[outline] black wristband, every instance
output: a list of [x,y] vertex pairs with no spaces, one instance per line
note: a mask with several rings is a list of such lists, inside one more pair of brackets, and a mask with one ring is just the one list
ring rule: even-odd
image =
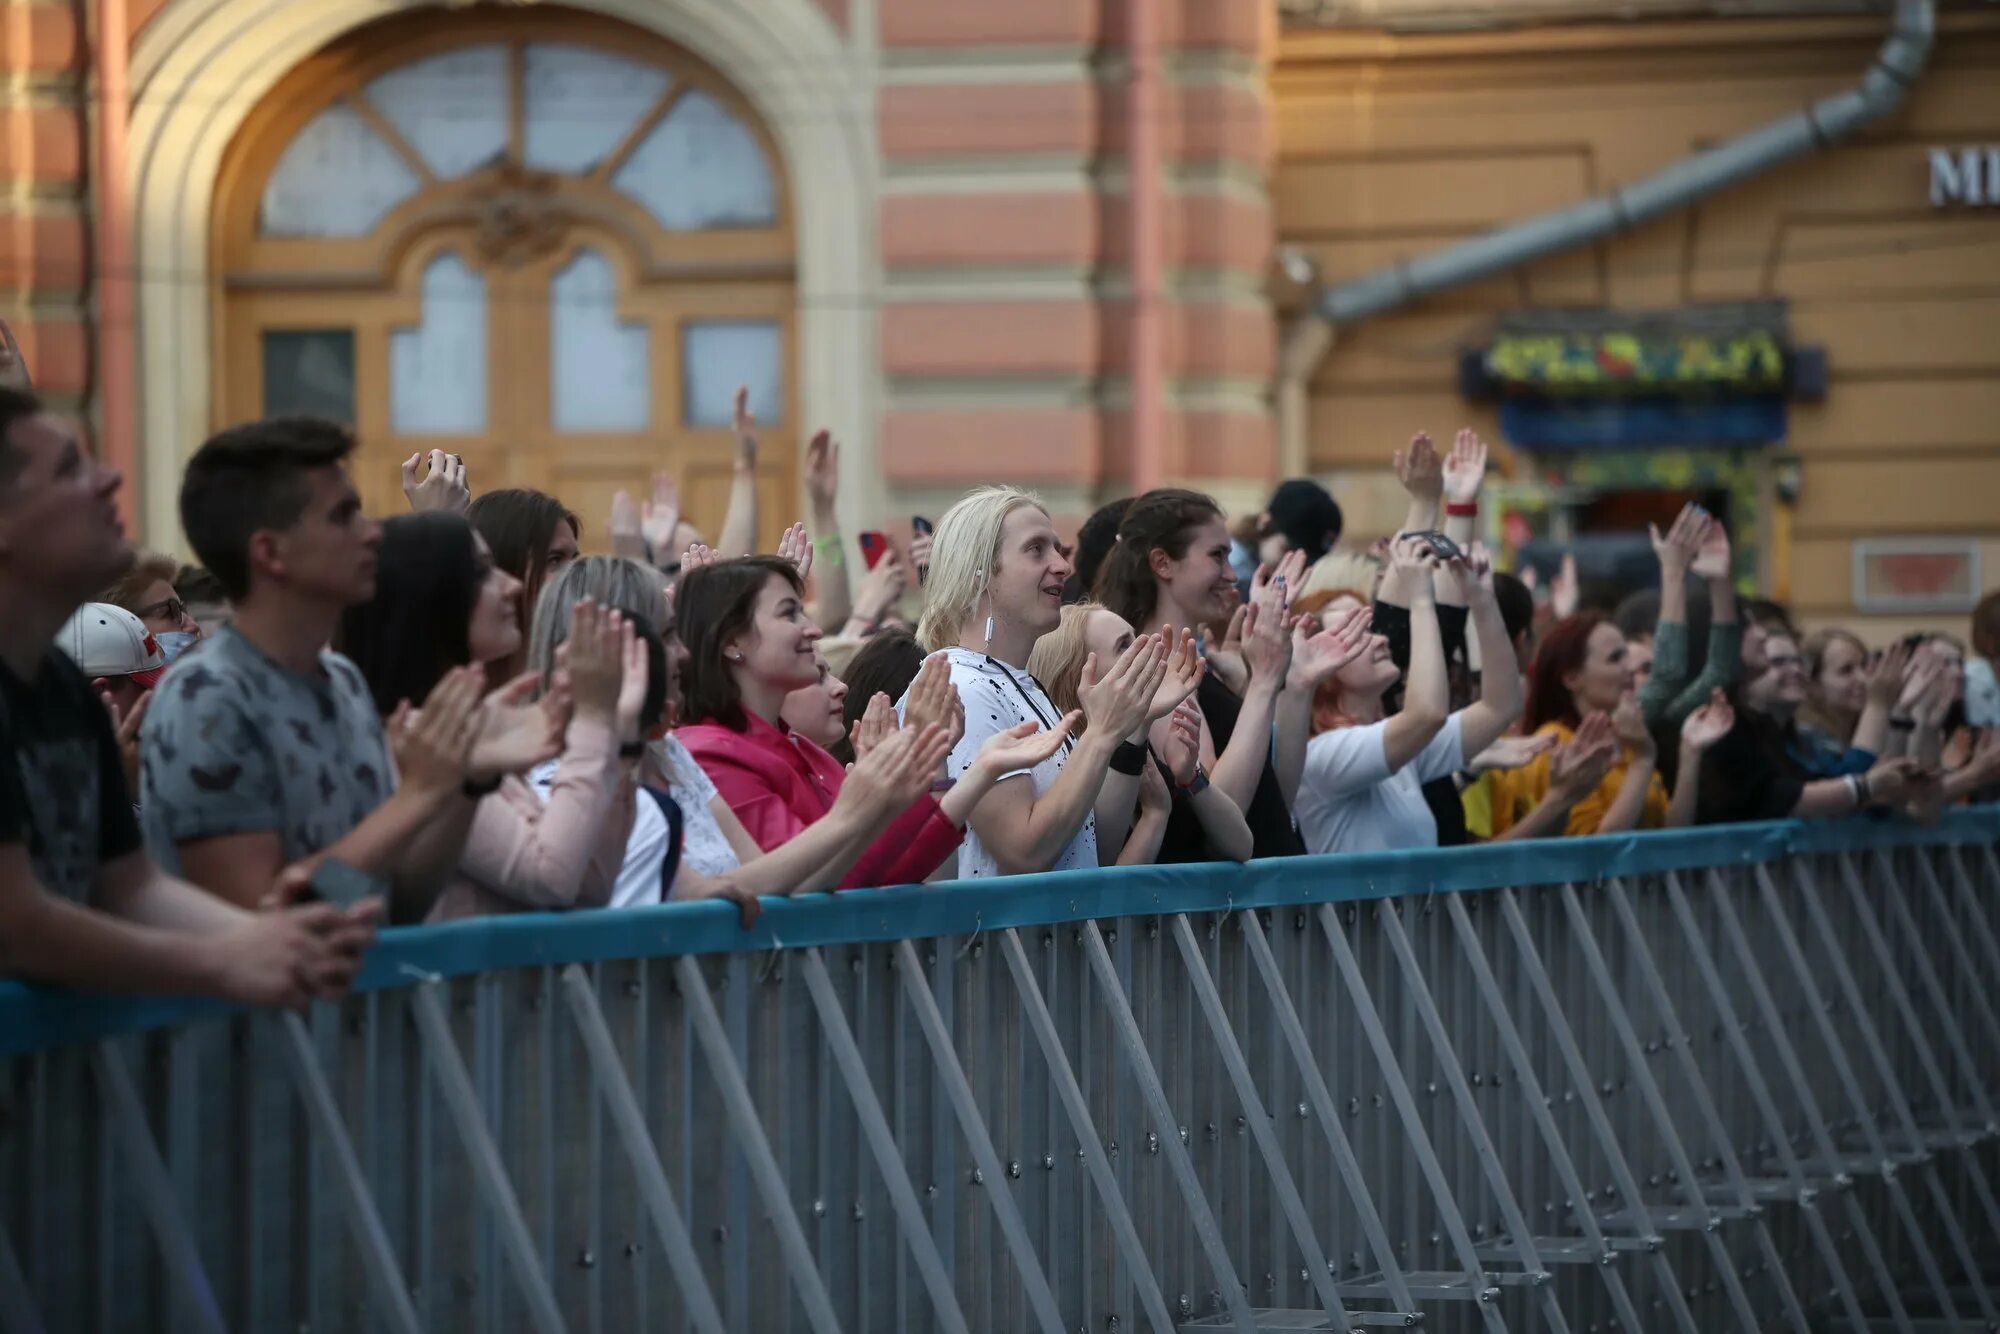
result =
[[1888,726],[1894,731],[1914,731],[1917,725],[1914,718],[1891,716],[1888,721]]
[[1114,751],[1109,763],[1111,771],[1128,776],[1139,776],[1143,774],[1147,753],[1147,747],[1127,741],[1120,744]]
[[467,778],[462,784],[462,793],[469,799],[477,801],[497,791],[503,781],[501,777],[495,777],[483,783]]
[[621,744],[618,754],[620,759],[636,759],[644,756],[647,744],[643,741],[629,741]]

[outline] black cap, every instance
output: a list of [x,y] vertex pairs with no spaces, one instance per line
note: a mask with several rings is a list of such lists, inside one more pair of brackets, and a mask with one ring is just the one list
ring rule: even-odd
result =
[[1296,478],[1283,482],[1273,494],[1267,508],[1268,520],[1266,532],[1282,534],[1290,548],[1303,550],[1312,562],[1326,555],[1337,541],[1343,528],[1342,511],[1326,489],[1310,479]]

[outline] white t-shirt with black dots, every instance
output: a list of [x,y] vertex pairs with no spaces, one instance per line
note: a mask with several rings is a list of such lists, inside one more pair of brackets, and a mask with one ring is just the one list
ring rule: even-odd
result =
[[[944,649],[965,713],[967,729],[947,760],[947,772],[954,781],[964,774],[990,737],[1032,720],[1045,729],[1060,721],[1062,714],[1029,672],[963,648]],[[1080,829],[1049,869],[1054,870],[1094,869],[1099,864],[1094,815],[1087,815]],[[958,875],[963,879],[1001,874],[995,860],[969,825],[958,853]],[[1033,783],[1037,799],[1047,794],[1060,776],[1073,747],[1066,743],[1055,755],[1031,769],[1005,775],[1001,781],[1015,781],[1024,775]],[[907,697],[896,706],[901,717]]]

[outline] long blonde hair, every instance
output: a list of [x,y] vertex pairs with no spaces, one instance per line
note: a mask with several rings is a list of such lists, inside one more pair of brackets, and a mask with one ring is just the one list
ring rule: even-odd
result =
[[916,636],[927,653],[958,644],[967,621],[980,611],[988,582],[997,565],[1002,528],[1007,517],[1018,508],[1031,507],[1046,513],[1046,507],[1037,495],[1011,487],[999,486],[976,489],[950,507],[936,525],[930,566],[924,587],[925,605]]
[[[1063,606],[1058,627],[1037,640],[1029,659],[1028,670],[1041,684],[1061,716],[1080,709],[1079,690],[1082,672],[1088,657],[1085,635],[1089,614],[1102,608],[1092,601]],[[1079,719],[1072,735],[1081,736],[1085,723]]]

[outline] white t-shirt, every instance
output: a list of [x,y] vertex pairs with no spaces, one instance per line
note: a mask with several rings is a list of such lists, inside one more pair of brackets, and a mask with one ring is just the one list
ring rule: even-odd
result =
[[1310,853],[1365,852],[1437,847],[1438,836],[1435,818],[1421,792],[1422,785],[1465,767],[1460,714],[1454,713],[1428,746],[1400,770],[1391,773],[1385,749],[1386,722],[1328,730],[1309,741],[1294,815]]
[[[709,807],[718,792],[683,744],[670,735],[654,745],[653,757],[669,780],[671,794],[683,815],[683,843],[680,867],[690,867],[707,875],[719,875],[741,864]],[[661,875],[668,848],[670,829],[656,799],[643,791],[638,793],[624,861],[615,881],[608,907],[621,907],[661,902]],[[530,784],[546,802],[558,761],[549,761],[529,773]]]
[[[964,708],[966,732],[948,758],[947,773],[955,780],[963,775],[991,736],[1032,720],[1046,728],[1058,723],[1063,715],[1029,673],[960,647],[944,650]],[[1099,862],[1093,814],[1086,816],[1079,831],[1055,861],[1050,870],[1095,869]],[[997,864],[970,825],[957,855],[960,878],[1000,875]],[[1054,786],[1072,750],[1067,742],[1056,754],[1033,769],[1006,775],[1002,781],[1015,781],[1027,774],[1038,800]],[[905,701],[898,701],[898,715],[902,716]]]

